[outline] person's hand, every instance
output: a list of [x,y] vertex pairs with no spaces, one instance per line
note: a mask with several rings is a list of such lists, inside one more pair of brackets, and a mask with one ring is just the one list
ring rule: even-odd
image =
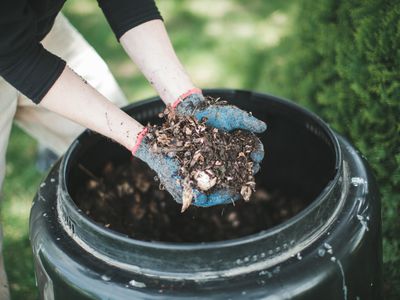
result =
[[[146,137],[146,130],[144,130],[138,140],[138,148],[133,150],[133,155],[137,157],[149,165],[148,166],[156,172],[161,183],[172,196],[177,203],[182,203],[184,190],[183,185],[183,178],[179,174],[179,163],[177,159],[168,157],[166,154],[159,152],[154,152]],[[206,207],[211,206],[230,203],[239,199],[240,195],[227,190],[218,190],[213,193],[208,195],[203,193],[196,189],[192,189],[190,192],[193,196],[192,204],[196,206]]]
[[[182,115],[193,115],[199,120],[205,118],[207,119],[206,124],[219,129],[227,131],[231,131],[239,129],[246,130],[255,133],[261,133],[265,131],[267,127],[264,122],[256,118],[247,112],[242,110],[235,106],[231,105],[215,105],[205,106],[205,99],[200,90],[196,89],[188,92],[188,96],[183,96],[174,103],[173,107],[175,108],[176,112]],[[251,153],[251,157],[254,163],[253,169],[254,175],[260,170],[260,164],[264,157],[264,150],[263,145],[259,139],[255,150]]]

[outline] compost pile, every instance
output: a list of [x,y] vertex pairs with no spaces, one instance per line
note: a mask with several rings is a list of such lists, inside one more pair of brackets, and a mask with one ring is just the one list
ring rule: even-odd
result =
[[[208,194],[220,189],[228,190],[236,194],[241,194],[244,200],[249,201],[252,194],[255,190],[255,182],[253,172],[253,163],[250,156],[257,143],[257,139],[254,134],[246,131],[239,130],[228,132],[206,125],[206,117],[199,121],[194,116],[181,116],[168,107],[165,111],[159,115],[165,121],[160,125],[149,125],[147,137],[151,145],[151,151],[165,154],[170,157],[178,160],[180,167],[179,174],[182,178],[181,183],[183,187],[182,212],[190,206],[193,198],[192,187],[202,192]],[[207,97],[203,105],[227,105],[226,101]]]
[[283,222],[296,214],[307,205],[307,201],[298,197],[287,195],[278,190],[268,191],[261,182],[256,184],[256,191],[252,195],[250,201],[237,201],[233,204],[205,208],[190,206],[185,213],[181,213],[179,204],[175,202],[167,191],[159,189],[159,182],[155,179],[156,173],[140,160],[133,157],[133,159],[117,165],[110,162],[104,164],[100,171],[95,174],[84,165],[79,166],[84,178],[83,183],[75,193],[73,198],[80,209],[89,217],[103,226],[139,240],[173,242],[208,242],[232,239],[260,232]]

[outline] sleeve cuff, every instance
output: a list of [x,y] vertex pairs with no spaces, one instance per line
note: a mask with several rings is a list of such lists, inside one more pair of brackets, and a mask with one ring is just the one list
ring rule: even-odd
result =
[[66,66],[66,62],[57,56],[45,50],[47,53],[43,55],[43,61],[41,62],[42,66],[37,69],[44,68],[40,78],[38,73],[39,80],[32,79],[34,80],[30,81],[34,84],[30,86],[28,93],[32,95],[30,99],[37,104],[41,101],[51,88],[60,76],[64,70]]
[[66,62],[59,57],[49,52],[40,44],[35,44],[24,52],[24,56],[19,57],[18,61],[10,62],[6,68],[0,68],[0,74],[1,76],[23,94],[36,103],[39,103],[47,93],[61,74],[66,66]]
[[157,19],[163,20],[155,4],[154,0],[138,0],[134,1],[130,0],[115,0],[111,1],[107,0],[98,0],[99,5],[103,11],[118,41],[125,32],[143,23]]

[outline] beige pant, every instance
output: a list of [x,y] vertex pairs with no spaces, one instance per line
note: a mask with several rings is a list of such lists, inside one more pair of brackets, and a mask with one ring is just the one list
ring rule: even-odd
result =
[[[84,128],[33,103],[0,77],[0,190],[4,179],[6,166],[5,155],[13,120],[28,133],[40,142],[58,154],[62,154],[71,142]],[[52,29],[42,42],[45,48],[64,59],[71,68],[91,84],[95,88],[118,106],[126,105],[126,99],[104,61],[62,14],[59,14]],[[1,246],[2,246],[1,223],[0,226],[0,300],[9,299],[7,279],[3,266]]]

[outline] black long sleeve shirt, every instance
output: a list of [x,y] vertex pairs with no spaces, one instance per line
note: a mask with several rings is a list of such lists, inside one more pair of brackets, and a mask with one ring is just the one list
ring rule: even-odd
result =
[[[36,103],[39,103],[61,74],[66,64],[64,60],[48,51],[42,46],[41,41],[52,28],[55,19],[66,0],[0,0],[0,75],[8,82],[18,90]],[[153,0],[97,0],[118,40],[128,30],[145,22],[155,19],[161,19],[160,14]]]

